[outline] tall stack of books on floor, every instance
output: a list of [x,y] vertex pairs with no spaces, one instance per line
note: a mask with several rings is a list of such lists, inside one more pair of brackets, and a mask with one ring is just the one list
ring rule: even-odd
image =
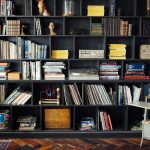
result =
[[35,130],[36,126],[36,122],[37,118],[30,115],[25,115],[23,116],[19,116],[17,120],[17,121],[19,124],[19,130]]
[[69,53],[69,51],[67,50],[52,50],[52,59],[68,59]]
[[103,130],[109,130],[109,131],[113,130],[112,123],[110,116],[107,112],[99,111],[100,123],[100,128]]
[[116,62],[109,61],[111,62],[103,62],[100,64],[99,75],[100,79],[103,80],[119,80],[120,78],[120,76],[118,72],[121,67],[119,64],[118,66]]
[[76,83],[72,84],[64,84],[63,87],[64,92],[65,100],[66,105],[82,105],[82,101],[80,93],[78,88],[76,84]]
[[87,8],[87,16],[104,16],[104,10],[105,12],[104,8],[104,5],[88,5]]
[[[0,44],[1,48],[0,51],[0,55],[1,59],[20,59],[21,57],[21,52],[18,51],[15,43],[9,41],[1,40],[0,39]],[[5,52],[4,50],[5,48]]]
[[109,47],[109,59],[126,59],[126,44],[110,44]]
[[140,100],[141,90],[142,90],[141,88],[134,85],[133,85],[131,89],[129,86],[125,85],[119,85],[118,88],[118,105],[127,105],[133,102],[134,104],[134,102],[138,102]]
[[98,71],[97,69],[93,68],[88,68],[90,69],[84,68],[79,68],[77,69],[70,69],[69,72],[69,80],[99,80]]
[[46,64],[45,62],[43,66],[44,70],[44,76],[45,80],[65,80],[65,74],[63,73],[63,69],[66,69],[64,62],[46,62]]
[[129,63],[127,64],[126,65],[126,70],[125,74],[124,79],[135,80],[141,79],[142,80],[149,80],[149,76],[145,74],[145,70],[146,68],[145,64],[141,63]]
[[7,80],[7,73],[11,70],[9,69],[10,63],[6,62],[5,62],[0,62],[0,80]]
[[17,87],[3,102],[3,104],[10,105],[10,104],[13,105],[23,105],[28,102],[28,99],[29,101],[32,96],[32,93],[29,91],[25,91],[21,89],[19,88],[21,87]]
[[22,61],[22,76],[23,80],[30,80],[28,79],[35,80],[40,80],[41,78],[41,65],[40,61],[32,61],[34,62],[30,61]]
[[94,35],[103,35],[103,28],[102,23],[92,23],[91,28],[91,34]]
[[21,31],[20,28],[21,24],[20,20],[7,20],[6,23],[7,27],[6,30],[6,34],[9,35],[20,35]]
[[106,91],[106,90],[104,86],[105,85],[96,85],[90,84],[92,85],[85,85],[85,95],[87,99],[89,105],[109,105],[116,104],[116,92],[113,92],[111,88],[109,92]]
[[5,99],[7,86],[3,84],[1,84],[0,87],[0,104],[2,104],[3,103]]

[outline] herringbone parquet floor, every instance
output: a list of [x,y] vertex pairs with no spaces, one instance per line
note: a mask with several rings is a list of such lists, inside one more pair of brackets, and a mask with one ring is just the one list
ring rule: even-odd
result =
[[[100,138],[102,139],[12,139],[10,140],[11,142],[7,150],[150,150],[150,141],[146,140],[144,140],[143,146],[141,149],[139,146],[140,143],[140,139],[133,138],[131,139],[104,139]],[[0,142],[5,141],[1,139]],[[0,150],[2,150],[1,147]]]

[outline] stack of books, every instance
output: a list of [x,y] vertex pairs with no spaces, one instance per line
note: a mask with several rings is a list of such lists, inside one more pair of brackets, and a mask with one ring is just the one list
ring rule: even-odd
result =
[[25,91],[20,89],[20,87],[18,87],[4,100],[3,104],[6,104],[11,105],[9,104],[14,105],[24,105],[29,99],[30,101],[31,96],[32,98],[32,93],[29,91]]
[[19,116],[17,120],[17,121],[19,124],[19,130],[35,130],[36,126],[36,117],[34,117],[30,115],[25,115],[23,116]]
[[0,3],[0,16],[10,16],[14,15],[14,2],[11,0],[1,0]]
[[3,103],[5,99],[7,86],[2,84],[0,86],[0,104],[2,104]]
[[80,93],[78,88],[76,84],[76,83],[72,84],[64,84],[63,87],[64,92],[65,100],[66,105],[82,105],[82,101]]
[[102,23],[92,23],[91,28],[91,34],[94,35],[103,35],[103,30]]
[[7,26],[6,24],[7,28],[6,29],[6,34],[9,35],[16,35],[14,36],[19,35],[20,35],[20,30],[21,32],[20,28],[20,24],[21,24],[20,20],[7,20],[6,22]]
[[94,118],[90,117],[84,117],[86,118],[82,118],[80,122],[80,128],[78,129],[83,130],[94,130],[95,129],[95,125]]
[[63,73],[63,69],[67,69],[65,68],[65,64],[62,62],[46,62],[43,66],[44,70],[44,74],[45,80],[65,80],[65,74]]
[[[36,44],[36,43],[29,40],[24,39],[26,40],[21,39],[23,40],[19,42],[23,43],[24,47],[23,51],[25,51],[25,59],[46,59],[47,55],[47,45],[42,45]],[[21,47],[21,44],[20,45]]]
[[59,105],[60,103],[60,94],[61,96],[60,92],[60,88],[56,87],[52,87],[50,88],[46,86],[45,86],[43,90],[40,92],[40,96],[39,105],[44,104],[54,104]]
[[91,105],[112,105],[112,102],[113,100],[109,95],[104,86],[105,85],[96,85],[90,84],[92,85],[85,85],[85,95],[87,100],[90,106]]
[[[16,47],[16,44],[12,42],[8,41],[0,40],[1,49],[0,50],[0,55],[1,59],[16,59],[20,58],[19,53],[19,52]],[[5,52],[4,50],[5,48]]]
[[32,61],[34,62],[30,61],[22,61],[22,76],[23,80],[30,80],[28,79],[35,80],[40,80],[41,78],[41,65],[40,61]]
[[19,72],[9,72],[8,75],[8,80],[20,80],[20,77],[21,73]]
[[118,69],[122,67],[119,65],[118,66],[116,62],[104,62],[100,64],[100,66],[99,75],[101,80],[119,80],[120,78],[118,71],[120,70]]
[[10,112],[7,108],[6,110],[0,110],[0,130],[5,130],[10,128]]
[[88,5],[87,8],[87,16],[104,16],[104,5]]
[[99,80],[98,71],[97,69],[93,68],[88,68],[90,69],[84,68],[80,69],[82,68],[78,69],[70,69],[69,72],[69,80]]
[[100,121],[100,126],[102,130],[113,130],[111,119],[109,114],[106,112],[101,111],[100,113],[99,111]]
[[109,59],[126,59],[126,44],[110,44],[109,47]]
[[52,50],[52,59],[68,59],[69,54],[68,50]]
[[149,80],[149,76],[145,75],[145,64],[141,63],[128,63],[130,64],[126,64],[126,72],[124,78],[124,79],[139,80],[137,79]]
[[7,80],[7,74],[10,70],[9,71],[9,66],[10,64],[6,62],[0,62],[0,80]]

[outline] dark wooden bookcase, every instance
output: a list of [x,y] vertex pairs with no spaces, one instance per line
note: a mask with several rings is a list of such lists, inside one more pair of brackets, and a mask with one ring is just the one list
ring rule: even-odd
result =
[[[150,36],[143,35],[142,30],[142,22],[144,18],[150,19],[146,14],[146,0],[117,0],[116,11],[118,7],[122,9],[121,16],[113,16],[116,18],[121,18],[135,24],[134,29],[135,29],[132,36],[109,36],[105,35],[99,36],[95,36],[91,35],[91,26],[92,22],[101,22],[102,18],[109,17],[109,2],[106,0],[75,0],[75,16],[65,17],[62,16],[62,0],[45,0],[47,8],[52,15],[47,17],[40,16],[38,12],[37,1],[33,0],[33,15],[31,16],[27,15],[29,10],[26,4],[26,0],[12,0],[15,4],[15,16],[0,16],[0,23],[4,22],[8,19],[19,19],[29,27],[29,35],[19,36],[25,39],[28,39],[40,44],[44,44],[48,45],[48,54],[47,59],[40,59],[41,64],[43,64],[47,61],[55,61],[50,58],[52,49],[69,49],[69,60],[55,60],[58,61],[63,61],[67,68],[65,72],[66,80],[62,81],[45,81],[44,78],[43,71],[41,80],[24,80],[12,81],[8,80],[0,82],[2,84],[4,83],[8,85],[7,94],[8,96],[16,87],[20,86],[25,89],[32,91],[32,97],[28,102],[28,103],[22,106],[4,105],[0,105],[0,110],[5,109],[10,109],[10,130],[0,131],[0,137],[50,137],[54,136],[83,137],[132,137],[141,135],[141,131],[130,130],[129,126],[134,122],[143,120],[143,113],[140,109],[125,105],[104,105],[94,106],[88,105],[85,95],[85,91],[84,86],[87,84],[102,84],[107,87],[112,86],[114,91],[118,92],[118,85],[125,85],[132,86],[133,84],[141,87],[150,82],[149,80],[124,80],[125,67],[126,63],[135,62],[141,62],[146,64],[147,68],[146,74],[150,76],[150,60],[140,60],[139,55],[139,46],[142,44],[150,44]],[[127,44],[127,60],[115,60],[121,67],[119,73],[122,79],[115,81],[102,80],[96,81],[69,81],[68,78],[69,68],[88,67],[93,67],[98,69],[101,62],[109,60],[108,55],[109,51],[108,44],[113,43],[121,43],[119,42]],[[48,130],[44,129],[43,113],[45,108],[66,108],[69,107],[71,110],[71,126],[70,130]],[[48,84],[60,87],[61,91],[61,100],[59,106],[46,105],[38,105],[38,101],[40,98],[40,94],[41,86]],[[65,104],[63,89],[63,84],[76,83],[82,97],[82,106],[67,106]],[[16,122],[18,115],[30,115],[37,116],[37,128],[33,131],[18,131],[18,125]],[[79,49],[99,49],[99,47],[105,51],[105,59],[90,59],[83,60],[78,58]],[[111,117],[114,130],[112,131],[103,131],[99,129],[98,111],[107,111]],[[86,116],[90,116],[93,117],[96,125],[95,131],[87,132],[89,131],[80,131],[76,125],[79,124],[81,118]],[[105,4],[105,16],[101,17],[91,17],[87,16],[87,4]],[[22,51],[23,59],[7,60],[1,59],[0,62],[12,62],[12,67],[14,71],[22,71],[22,62],[24,60],[24,53]],[[81,28],[85,31],[83,35],[70,35],[68,30],[71,27]],[[51,20],[55,21],[56,25],[56,36],[50,36],[48,26]],[[36,35],[35,22],[36,17],[40,18],[42,29],[42,35]],[[17,36],[0,35],[0,39],[3,40],[3,39],[17,43]],[[143,95],[144,91],[142,89],[140,100],[144,99]],[[36,59],[32,59],[32,61],[36,61]]]

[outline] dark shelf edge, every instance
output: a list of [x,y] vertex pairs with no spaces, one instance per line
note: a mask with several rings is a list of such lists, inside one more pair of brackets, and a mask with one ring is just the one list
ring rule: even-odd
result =
[[[63,131],[64,132],[58,131],[52,131],[54,132],[47,131],[27,132],[19,131],[21,132],[0,132],[0,138],[31,138],[48,138],[57,137],[77,138],[108,138],[132,138],[136,137],[140,138],[142,133],[141,131],[118,131],[104,132],[100,131],[94,132],[76,132],[71,131],[67,132]],[[23,133],[23,137],[22,135]]]

